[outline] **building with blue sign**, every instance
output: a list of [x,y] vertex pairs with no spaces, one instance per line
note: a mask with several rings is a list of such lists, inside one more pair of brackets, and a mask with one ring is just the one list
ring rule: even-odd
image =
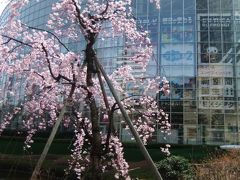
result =
[[234,0],[161,0],[161,8],[158,13],[152,5],[144,1],[136,1],[135,5],[136,11],[136,15],[140,24],[151,32],[151,36],[155,46],[158,65],[158,74],[165,76],[169,79],[171,92],[170,96],[159,95],[159,103],[170,115],[172,125],[172,134],[168,141],[175,143],[194,143],[201,144],[208,143],[212,144],[223,143],[239,143],[239,95],[240,89],[239,80],[239,23],[240,1]]
[[[231,143],[236,144],[240,142],[240,51],[240,0],[161,0],[161,9],[157,10],[154,5],[145,0],[134,0],[133,5],[136,19],[138,23],[139,27],[149,31],[154,49],[154,55],[148,67],[148,76],[153,76],[158,75],[167,77],[170,82],[170,88],[171,92],[169,96],[159,94],[158,98],[160,106],[169,114],[172,125],[172,134],[166,138],[169,143],[200,144],[222,144]],[[118,67],[124,60],[124,39],[119,37],[112,38],[110,37],[103,42],[99,41],[96,48],[99,56],[103,64],[109,72]],[[51,10],[51,4],[59,0],[31,0],[28,6],[24,8],[21,14],[21,18],[23,22],[33,26],[44,28]],[[64,41],[71,50],[76,51],[83,48],[83,44],[78,41],[72,42],[65,38]],[[0,95],[9,98],[9,102],[16,104],[22,96],[20,91],[18,99],[2,91]],[[2,89],[7,82],[18,81],[14,79],[7,79],[3,75],[0,79],[0,89]],[[154,141],[163,142],[162,134],[157,130]],[[7,7],[0,18],[2,23],[8,15]],[[129,89],[132,85],[127,85]],[[109,27],[107,24],[105,28]]]

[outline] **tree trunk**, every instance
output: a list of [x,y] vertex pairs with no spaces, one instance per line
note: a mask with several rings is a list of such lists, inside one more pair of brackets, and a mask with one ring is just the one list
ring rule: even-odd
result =
[[98,111],[96,105],[95,99],[93,99],[90,103],[91,116],[92,124],[92,137],[93,135],[92,143],[92,147],[90,157],[91,155],[91,159],[92,173],[91,171],[92,176],[91,180],[100,180],[101,178],[101,162],[100,164],[101,156],[101,137],[99,124],[98,119]]
[[[91,92],[88,97],[89,101],[90,115],[90,119],[92,123],[92,140],[90,156],[91,164],[90,171],[88,175],[89,176],[84,178],[91,180],[100,180],[101,178],[101,163],[100,163],[102,151],[101,146],[102,140],[100,132],[100,128],[98,120],[99,120],[99,115],[98,110],[94,96]],[[86,54],[87,72],[86,83],[87,81],[87,86],[92,86],[93,84],[92,78],[94,73],[96,73],[96,69],[94,60],[97,58],[94,50],[92,46],[94,44],[92,43],[91,43],[86,46]]]

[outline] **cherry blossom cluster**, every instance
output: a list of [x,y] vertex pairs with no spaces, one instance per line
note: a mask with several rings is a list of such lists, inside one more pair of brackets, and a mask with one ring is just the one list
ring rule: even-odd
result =
[[112,73],[109,77],[114,85],[114,86],[118,92],[124,93],[125,89],[124,85],[128,83],[126,82],[132,81],[130,82],[135,82],[135,78],[132,73],[132,69],[131,66],[125,65],[120,67]]
[[[25,143],[25,149],[30,148],[33,142],[32,137],[38,132],[54,126],[62,109],[67,108],[63,121],[65,128],[74,128],[75,138],[68,170],[74,171],[79,179],[93,166],[93,153],[97,154],[97,164],[101,164],[101,172],[115,168],[115,178],[130,179],[128,172],[129,167],[124,158],[122,144],[117,136],[117,130],[114,126],[114,115],[120,110],[110,93],[106,93],[106,84],[96,64],[97,56],[94,46],[99,36],[103,37],[111,35],[126,38],[127,51],[132,52],[126,59],[141,66],[143,72],[141,77],[134,76],[132,65],[124,65],[115,70],[109,77],[118,93],[125,108],[132,117],[132,121],[142,140],[146,144],[158,126],[165,133],[169,133],[171,125],[168,120],[168,115],[160,109],[155,98],[159,92],[169,94],[169,84],[166,78],[158,78],[150,79],[145,77],[146,67],[153,51],[147,32],[138,30],[137,26],[132,13],[131,0],[108,0],[104,1],[94,0],[61,0],[54,5],[48,24],[48,30],[29,26],[20,22],[18,10],[28,1],[25,0],[15,0],[10,5],[12,13],[6,25],[0,29],[0,71],[10,77],[15,76],[22,77],[24,81],[25,99],[21,109],[17,109],[12,113],[8,113],[1,122],[0,133],[9,125],[15,114],[21,112],[23,116],[22,128],[28,133]],[[77,42],[81,37],[86,44],[86,49],[78,54],[71,51],[65,43],[66,38]],[[110,124],[107,128],[107,134],[100,133],[98,121],[102,116]],[[128,83],[143,90],[131,95],[125,90]],[[106,33],[102,26],[108,22],[111,26],[111,30]],[[167,153],[167,146],[161,150]],[[102,148],[97,151],[93,147]],[[158,4],[159,0],[151,1]]]
[[160,7],[160,0],[150,0],[151,3],[155,3],[157,8],[159,9]]
[[84,140],[85,134],[83,129],[80,129],[80,131],[75,130],[75,139],[76,137],[74,144],[73,143],[74,148],[72,149],[71,160],[69,160],[69,170],[74,170],[76,173],[78,179],[81,179],[82,174],[85,170],[87,167],[87,163],[88,165],[89,160],[85,155],[86,151],[83,150]]
[[[90,161],[89,159],[89,155],[87,149],[84,149],[83,146],[84,144],[89,143],[86,134],[91,133],[90,128],[91,130],[91,125],[90,121],[86,118],[82,118],[82,114],[80,113],[76,113],[77,119],[74,120],[74,126],[75,140],[73,144],[73,148],[71,154],[71,158],[72,159],[68,160],[69,166],[68,170],[66,170],[66,172],[70,171],[74,171],[76,174],[78,179],[81,179],[83,173],[87,168]],[[89,128],[87,129],[82,127],[86,126]]]
[[[146,67],[150,58],[152,55],[152,49],[149,37],[147,31],[138,31],[137,26],[132,10],[131,6],[132,0],[109,0],[104,2],[91,0],[87,1],[66,0],[62,0],[53,6],[53,12],[50,16],[50,20],[48,22],[48,27],[61,37],[67,36],[74,41],[78,40],[82,37],[81,34],[85,37],[86,41],[88,41],[86,37],[88,37],[90,32],[97,35],[101,34],[102,40],[105,37],[113,36],[118,36],[120,35],[126,37],[126,43],[132,46],[135,52],[135,55],[128,58]],[[112,30],[108,29],[106,32],[102,26],[107,23],[111,23]],[[75,25],[77,21],[79,26]]]
[[24,146],[23,149],[26,150],[30,148],[31,148],[31,144],[34,143],[34,140],[32,139],[35,134],[37,131],[36,129],[30,129],[27,131],[27,135],[26,138],[24,142]]
[[156,129],[157,128],[158,128],[162,131],[167,134],[169,134],[171,126],[168,120],[168,114],[164,113],[160,108],[160,111],[156,101],[150,96],[139,96],[141,97],[135,96],[137,97],[128,98],[123,101],[124,105],[127,110],[129,110],[129,113],[132,114],[134,127],[135,127],[144,143],[145,144],[147,144],[147,142],[152,136]]
[[[150,138],[151,138],[157,127],[165,134],[170,134],[170,130],[171,126],[169,122],[168,115],[164,111],[160,109],[155,98],[156,94],[162,92],[165,94],[169,94],[169,83],[166,78],[162,78],[158,77],[154,79],[148,79],[143,78],[143,79],[132,76],[131,72],[131,68],[126,68],[129,66],[125,66],[120,68],[115,72],[117,74],[112,75],[111,78],[112,81],[117,88],[119,92],[124,92],[124,86],[117,86],[117,85],[121,79],[124,84],[131,82],[133,87],[144,87],[144,91],[142,93],[140,92],[130,96],[126,93],[123,97],[122,103],[127,111],[132,117],[134,126],[140,135],[140,136],[143,141],[145,145]],[[117,107],[115,110],[119,111]],[[114,103],[112,106],[115,107]],[[125,124],[124,121],[121,123]],[[160,83],[162,85],[160,88]],[[125,127],[128,128],[128,126]]]
[[136,130],[137,130],[140,135],[141,139],[142,137],[143,142],[146,146],[147,143],[147,141],[151,136],[152,138],[152,134],[155,130],[152,124],[149,124],[140,117],[136,120],[133,120],[134,126]]
[[11,12],[11,13],[8,19],[8,22],[11,22],[15,17],[20,15],[20,14],[19,10],[25,5],[27,4],[29,0],[12,0],[10,4],[9,5]]
[[162,147],[160,148],[162,152],[166,154],[168,157],[170,154],[169,148],[172,147],[168,144],[166,144],[165,147]]
[[[81,179],[83,177],[83,173],[88,170],[90,162],[89,155],[91,149],[87,148],[86,144],[89,145],[90,141],[87,134],[92,132],[91,131],[91,123],[87,118],[83,118],[81,113],[77,113],[78,118],[75,122],[74,126],[75,140],[73,144],[73,148],[74,147],[71,151],[72,151],[71,158],[69,161],[69,168],[67,171],[71,170],[75,171],[76,174],[78,179]],[[102,172],[104,172],[108,169],[112,169],[113,167],[116,171],[115,176],[116,179],[122,178],[126,179],[130,179],[128,172],[129,165],[128,164],[124,158],[123,148],[122,144],[117,136],[111,136],[109,140],[108,139],[109,143],[108,147],[104,146],[106,145],[107,138],[106,135],[103,135],[102,142],[103,148],[107,153],[102,155],[101,159],[102,167]],[[90,127],[87,129],[82,127],[87,126]],[[86,147],[83,146],[85,145]]]
[[20,112],[22,109],[18,107],[14,108],[14,109],[12,113],[8,112],[1,121],[0,126],[0,136],[4,130],[10,123],[11,125],[11,121],[14,117],[15,116],[19,113],[20,113]]
[[108,157],[111,158],[111,166],[114,167],[117,172],[116,171],[115,175],[114,175],[116,179],[123,178],[127,180],[130,179],[128,172],[128,170],[129,166],[124,157],[123,148],[122,144],[117,136],[111,136],[109,146],[109,150]]

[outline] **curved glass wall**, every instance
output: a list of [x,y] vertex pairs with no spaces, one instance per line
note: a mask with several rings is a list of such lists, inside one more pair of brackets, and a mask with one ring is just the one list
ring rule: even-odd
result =
[[[123,50],[124,39],[120,36],[112,37],[106,37],[102,38],[101,34],[97,40],[96,47],[99,59],[104,67],[107,73],[112,73],[114,69],[122,65],[125,54]],[[19,105],[25,99],[24,88],[25,86],[23,78],[9,77],[4,74],[0,74],[0,87],[1,91],[0,93],[0,97],[3,97],[4,101],[0,103],[0,120],[2,115],[2,111],[7,112],[9,108]],[[49,16],[52,11],[52,5],[60,0],[31,0],[21,11],[20,20],[25,24],[31,27],[37,27],[43,29],[48,29],[46,26]],[[61,41],[71,50],[80,54],[85,47],[85,40],[81,35],[77,40],[73,41],[65,37],[60,37]],[[10,13],[8,7],[5,8],[0,18],[1,25],[5,23]],[[20,119],[15,122],[11,124],[11,128],[14,129],[20,127],[21,121]],[[110,24],[106,23],[102,26],[105,30],[111,28]],[[64,48],[62,51],[64,52]]]

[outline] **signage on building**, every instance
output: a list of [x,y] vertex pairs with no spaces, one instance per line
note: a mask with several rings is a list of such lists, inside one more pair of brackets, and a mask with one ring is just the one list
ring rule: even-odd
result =
[[148,30],[151,40],[151,43],[154,45],[158,44],[158,28],[159,20],[158,16],[146,16],[142,17],[138,17],[136,21],[138,25],[139,28],[141,29]]
[[201,43],[200,44],[200,55],[199,59],[200,63],[220,63],[224,64],[228,63],[232,64],[234,56],[233,55],[234,50],[233,49],[233,36],[232,25],[231,16],[227,15],[219,15],[199,14],[198,16],[200,21],[199,22],[199,39]]
[[194,49],[193,44],[184,44],[186,45],[180,44],[163,44],[161,47],[162,54],[161,57],[161,64],[164,65],[194,65]]
[[[185,9],[182,1],[176,0],[172,2],[174,6],[166,0],[162,2],[164,8],[160,11],[160,22],[159,26],[160,32],[160,59],[159,63],[162,69],[162,73],[165,73],[167,71],[168,78],[170,82],[170,88],[171,90],[169,98],[173,100],[182,100],[185,98],[191,99],[194,89],[192,89],[186,94],[185,84],[190,83],[185,81],[184,77],[188,77],[189,79],[193,79],[196,77],[195,64],[195,48],[195,28],[196,16],[195,11],[188,11],[188,13],[183,13]],[[185,7],[194,7],[194,1],[188,1]],[[166,98],[163,95],[161,98],[162,99]]]
[[179,70],[175,70],[171,72],[171,76],[194,76],[194,69],[191,70],[193,71],[182,71],[180,67],[181,66],[188,66],[186,65],[194,66],[195,62],[194,50],[195,48],[194,41],[195,16],[193,15],[183,16],[181,15],[177,16],[177,15],[173,17],[162,17],[160,22],[161,22],[160,26],[161,32],[161,53],[160,62],[162,66],[174,65],[179,66]]
[[225,65],[225,66],[214,65],[210,64],[212,65],[199,65],[198,68],[198,76],[203,77],[233,77],[233,68],[234,67],[230,66]]
[[221,101],[209,100],[205,101],[199,100],[199,108],[202,109],[223,109],[227,110],[234,109],[234,101],[227,101],[219,100]]
[[211,15],[213,16],[201,16],[200,24],[202,24],[199,26],[208,28],[215,27],[219,28],[223,27],[226,27],[231,28],[231,16],[217,16]]
[[171,25],[178,24],[182,25],[183,24],[192,24],[193,22],[193,17],[191,16],[186,16],[184,17],[180,16],[178,17],[166,17],[162,18],[162,22],[160,22],[164,25],[165,24]]
[[[232,28],[232,20],[230,15],[203,14],[199,14],[198,17],[199,21],[198,32],[200,44],[198,56],[199,62],[198,68],[199,86],[199,108],[204,109],[234,109],[234,94],[230,92],[234,85],[233,83],[229,84],[228,80],[233,78],[234,75],[233,72],[234,51],[233,35]],[[233,98],[231,99],[225,99],[227,98]]]

